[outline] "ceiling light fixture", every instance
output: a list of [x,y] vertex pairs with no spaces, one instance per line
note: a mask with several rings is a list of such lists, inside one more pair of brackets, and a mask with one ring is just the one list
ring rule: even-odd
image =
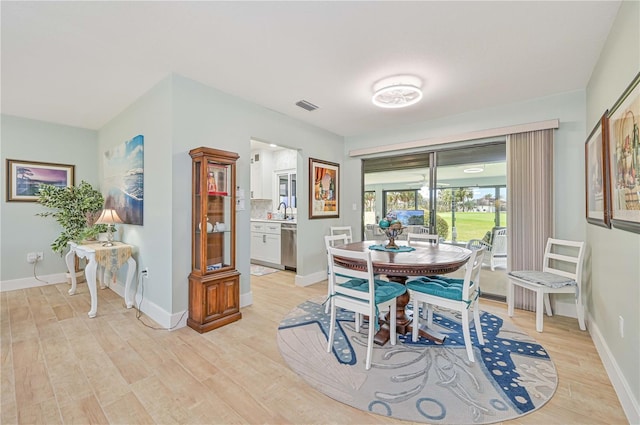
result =
[[484,171],[484,165],[480,167],[473,167],[467,168],[462,171],[465,173],[480,173]]
[[423,95],[421,88],[421,81],[417,77],[409,76],[397,76],[387,78],[378,82],[374,87],[374,93],[372,97],[373,104],[379,107],[386,108],[401,108],[410,106],[417,103],[422,99]]

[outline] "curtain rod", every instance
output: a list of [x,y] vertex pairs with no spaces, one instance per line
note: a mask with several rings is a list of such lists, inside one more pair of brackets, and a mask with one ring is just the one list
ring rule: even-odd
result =
[[553,119],[544,121],[483,130],[455,135],[438,137],[376,147],[357,149],[349,151],[349,156],[352,157],[396,151],[456,142],[480,139],[534,131],[559,128],[559,119]]

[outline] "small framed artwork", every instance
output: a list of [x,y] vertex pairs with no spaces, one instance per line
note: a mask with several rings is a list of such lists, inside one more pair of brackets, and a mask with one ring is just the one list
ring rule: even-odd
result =
[[640,234],[640,138],[639,134],[640,106],[640,74],[639,72],[611,109],[608,115],[608,151],[610,170],[611,192],[611,222],[614,227]]
[[608,122],[607,115],[608,111],[605,112],[588,137],[585,143],[585,177],[586,199],[586,218],[589,223],[605,227],[610,228],[610,199],[607,146],[606,139],[608,134],[608,130],[607,126]]
[[7,201],[32,202],[37,202],[39,194],[39,189],[40,185],[47,184],[59,187],[70,187],[74,185],[74,165],[6,159],[7,185]]
[[309,219],[326,218],[339,218],[339,164],[311,158],[309,160],[309,170],[310,174],[309,183]]
[[229,192],[227,185],[227,166],[222,164],[218,164],[209,162],[207,166],[207,186],[208,194],[210,195],[227,196]]

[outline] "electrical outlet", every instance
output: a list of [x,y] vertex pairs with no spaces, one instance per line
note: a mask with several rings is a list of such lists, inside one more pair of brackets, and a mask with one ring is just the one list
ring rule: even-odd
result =
[[43,260],[43,252],[31,252],[27,254],[27,262],[32,264]]
[[620,337],[623,338],[624,338],[624,318],[621,316],[619,316],[619,329]]

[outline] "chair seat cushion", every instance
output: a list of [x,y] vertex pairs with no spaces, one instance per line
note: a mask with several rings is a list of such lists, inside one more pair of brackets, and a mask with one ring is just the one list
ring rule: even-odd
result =
[[539,271],[526,270],[524,271],[510,271],[508,274],[517,278],[552,288],[560,288],[566,286],[573,286],[577,285],[576,281],[570,278],[558,275],[552,273]]
[[423,293],[453,300],[462,301],[462,290],[465,279],[451,278],[443,276],[423,276],[409,281],[406,284],[408,289]]
[[[376,304],[384,302],[400,296],[406,292],[406,287],[401,284],[375,279],[375,286]],[[369,285],[367,280],[354,278],[346,282],[338,284],[338,286],[363,292],[369,292]]]

